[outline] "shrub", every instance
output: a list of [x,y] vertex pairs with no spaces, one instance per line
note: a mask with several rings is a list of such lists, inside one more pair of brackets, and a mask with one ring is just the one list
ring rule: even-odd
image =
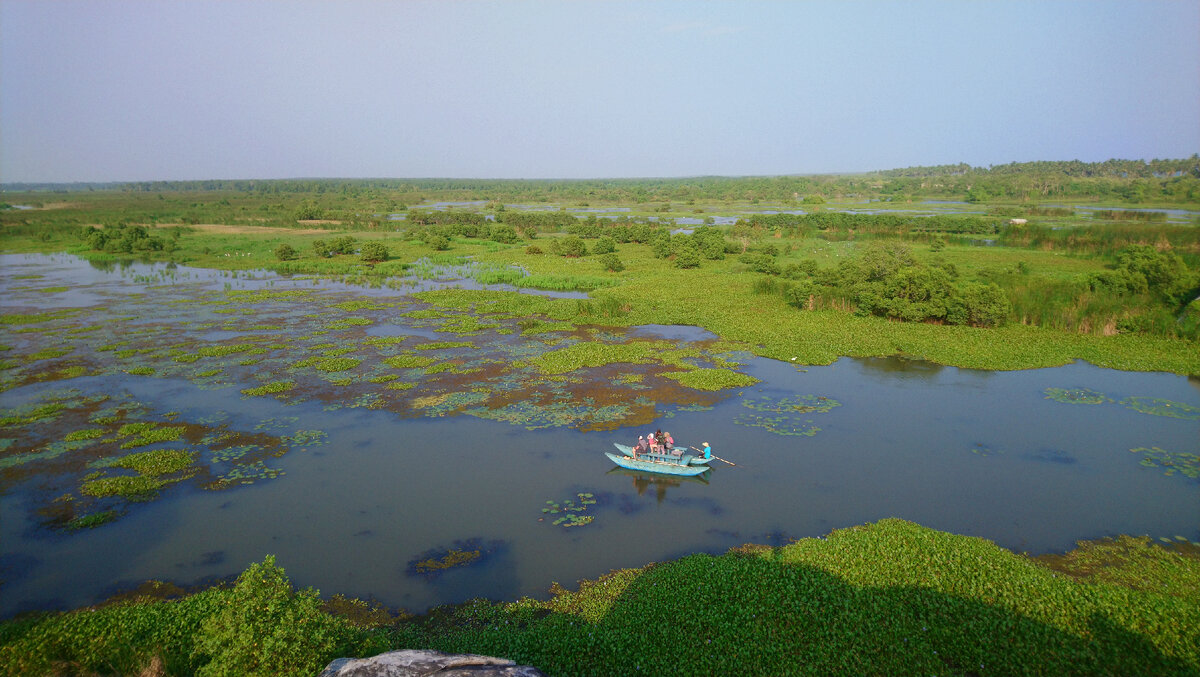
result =
[[615,253],[604,253],[599,259],[599,261],[606,271],[619,272],[626,268]]
[[608,254],[616,252],[616,243],[611,237],[605,236],[601,236],[592,248],[592,253],[597,254]]
[[295,674],[317,674],[333,656],[339,637],[346,631],[344,622],[323,613],[318,592],[310,587],[295,593],[282,568],[276,566],[274,555],[269,555],[260,563],[255,563],[242,573],[224,606],[200,625],[193,655],[210,659],[196,673],[202,676],[223,676]]
[[439,234],[432,234],[426,238],[426,244],[436,251],[442,251],[450,249],[450,240],[446,236]]
[[316,240],[311,244],[316,255],[321,258],[327,258],[332,257],[333,253],[328,244],[323,240]]
[[291,245],[284,243],[275,248],[274,254],[279,261],[288,261],[298,259],[298,254],[294,248]]
[[380,262],[387,261],[390,257],[389,251],[383,243],[377,242],[369,242],[362,245],[360,253],[362,262]]
[[525,252],[528,255],[539,255],[543,254],[543,250],[539,246],[530,244],[526,249]]
[[574,236],[567,236],[557,241],[559,255],[566,257],[579,257],[586,256],[588,252],[586,245],[581,238]]

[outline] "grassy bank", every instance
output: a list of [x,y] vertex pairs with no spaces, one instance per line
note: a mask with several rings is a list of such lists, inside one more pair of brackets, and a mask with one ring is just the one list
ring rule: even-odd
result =
[[98,608],[36,615],[0,623],[0,668],[8,674],[135,674],[152,663],[166,674],[312,674],[337,655],[368,655],[397,648],[423,648],[504,656],[554,675],[625,674],[725,674],[1194,675],[1200,671],[1200,556],[1129,538],[1093,544],[1046,562],[1032,560],[980,539],[947,534],[891,518],[778,547],[744,546],[721,556],[698,555],[609,574],[570,591],[554,586],[550,600],[476,601],[412,617],[338,597],[323,604],[312,590],[296,592],[271,558],[248,569],[235,584],[168,601],[134,598]]

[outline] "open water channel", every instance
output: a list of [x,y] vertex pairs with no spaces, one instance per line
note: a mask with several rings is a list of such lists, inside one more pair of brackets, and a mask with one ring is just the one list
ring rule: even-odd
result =
[[[746,542],[777,544],[887,517],[898,517],[1031,553],[1068,550],[1075,541],[1125,533],[1200,542],[1200,381],[1172,374],[1121,372],[1084,364],[1015,372],[974,371],[897,358],[843,359],[826,367],[760,359],[697,328],[649,326],[626,329],[555,322],[511,307],[425,303],[396,290],[356,288],[326,282],[135,264],[102,268],[61,256],[0,256],[0,384],[0,618],[25,610],[78,606],[151,578],[189,584],[232,575],[272,553],[296,583],[415,610],[478,596],[500,599],[545,595],[549,586],[696,552],[718,553]],[[617,470],[602,453],[658,428],[686,444],[711,443],[723,462],[694,481]],[[752,384],[713,392],[677,375],[691,371],[734,372]],[[599,366],[562,367],[582,349],[627,360]]]

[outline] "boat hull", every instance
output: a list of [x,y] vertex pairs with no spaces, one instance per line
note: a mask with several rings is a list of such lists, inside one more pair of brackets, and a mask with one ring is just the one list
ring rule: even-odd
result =
[[708,466],[697,466],[673,463],[634,459],[627,456],[613,454],[605,451],[606,456],[620,467],[633,470],[671,475],[688,476],[696,476],[709,470]]

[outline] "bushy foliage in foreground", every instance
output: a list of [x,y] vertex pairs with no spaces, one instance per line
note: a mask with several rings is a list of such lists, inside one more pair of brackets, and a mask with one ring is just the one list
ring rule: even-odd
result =
[[271,557],[247,570],[232,589],[212,589],[177,601],[132,603],[60,614],[46,614],[0,624],[0,670],[15,674],[78,672],[135,673],[157,655],[169,674],[315,674],[316,668],[338,655],[369,655],[393,648],[423,648],[504,656],[552,674],[917,674],[1180,675],[1200,672],[1200,561],[1137,539],[1088,546],[1086,555],[1066,558],[1057,571],[979,539],[957,536],[891,519],[776,548],[745,546],[722,556],[695,555],[671,562],[611,573],[572,592],[555,586],[553,599],[497,603],[482,601],[435,609],[425,617],[393,622],[377,611],[351,619],[321,610],[314,590],[295,592]]

